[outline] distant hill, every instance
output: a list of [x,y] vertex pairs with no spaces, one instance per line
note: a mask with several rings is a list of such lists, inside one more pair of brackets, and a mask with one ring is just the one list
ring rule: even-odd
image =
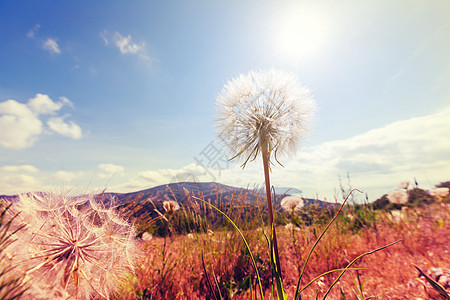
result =
[[121,193],[107,193],[106,195],[114,197],[119,203],[124,201],[135,200],[140,201],[150,197],[153,202],[161,202],[171,200],[175,200],[180,203],[183,204],[187,202],[188,196],[186,192],[191,196],[198,197],[214,203],[219,199],[222,202],[229,202],[239,196],[241,197],[245,195],[248,202],[254,202],[258,196],[261,197],[263,191],[252,189],[239,188],[212,182],[183,182],[179,183],[173,183],[135,192],[119,194]]
[[[261,198],[265,195],[265,190],[261,188],[257,189],[241,188],[225,185],[214,182],[180,182],[157,186],[149,189],[128,193],[106,193],[103,195],[106,200],[112,200],[118,204],[124,204],[130,201],[142,201],[149,198],[154,202],[157,207],[162,207],[162,201],[175,200],[181,204],[185,204],[188,200],[188,195],[198,197],[215,204],[218,200],[222,203],[228,203],[232,201],[240,201],[244,198],[247,203],[252,203]],[[299,195],[301,191],[296,189],[281,187],[283,188],[276,188],[277,204],[284,197],[288,195]],[[315,203],[322,207],[335,205],[335,204],[319,200],[304,198],[305,205],[309,205]],[[0,196],[0,198],[10,201],[15,201],[18,197],[17,195],[13,196]]]

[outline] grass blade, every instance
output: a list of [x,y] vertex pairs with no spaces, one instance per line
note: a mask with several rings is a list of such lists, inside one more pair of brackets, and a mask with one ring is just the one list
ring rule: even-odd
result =
[[204,260],[203,249],[202,251],[202,255],[201,255],[203,270],[204,270],[208,285],[210,288],[211,293],[213,296],[215,300],[217,300],[216,294],[215,294],[213,286],[209,278],[206,268]]
[[[307,284],[299,291],[300,293],[312,284],[317,280],[326,275],[332,273],[342,271],[345,269],[335,269],[326,272],[316,277]],[[354,270],[367,270],[367,268],[350,268],[348,269],[349,271]]]
[[356,261],[365,256],[368,255],[372,254],[376,252],[384,249],[398,243],[403,240],[399,240],[394,242],[377,249],[362,254],[349,263],[346,268],[344,268],[342,272],[330,286],[323,298],[324,299],[326,299],[327,296],[331,290],[334,286],[345,273],[345,272],[349,270],[350,268]]
[[446,299],[450,299],[450,295],[445,291],[444,287],[434,280],[425,274],[421,269],[416,266],[414,266],[420,273],[421,275],[425,277],[425,278],[432,286],[435,290],[439,292],[439,294],[446,298]]
[[314,244],[309,253],[301,271],[297,285],[297,286],[294,299],[296,300],[300,300],[301,299],[300,292],[300,286],[301,280],[308,262],[315,248],[323,236],[335,220],[341,211],[349,197],[355,191],[359,191],[357,192],[363,193],[362,191],[357,189],[353,189],[347,196],[336,214],[333,218],[328,224],[324,230]]
[[241,231],[238,227],[226,214],[216,207],[210,203],[204,200],[194,196],[193,198],[203,203],[208,205],[223,215],[232,225],[237,231],[241,237],[248,252],[250,257],[257,276],[259,288],[260,290],[261,298],[264,299],[264,295],[260,278],[256,263],[252,254],[249,246],[244,236]]

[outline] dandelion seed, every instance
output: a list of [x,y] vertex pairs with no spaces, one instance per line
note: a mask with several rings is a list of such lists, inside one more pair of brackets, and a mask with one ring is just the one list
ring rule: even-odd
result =
[[92,196],[86,196],[75,199],[63,195],[49,194],[36,195],[28,194],[21,196],[14,209],[21,211],[20,216],[23,223],[27,224],[26,229],[16,235],[18,247],[12,249],[15,263],[26,275],[32,287],[27,293],[33,299],[56,299],[72,297],[79,299],[90,299],[94,297],[109,298],[115,289],[118,282],[125,273],[132,269],[139,253],[138,245],[135,239],[135,232],[132,226],[120,218],[112,208],[106,209],[99,203],[92,205],[95,201]]

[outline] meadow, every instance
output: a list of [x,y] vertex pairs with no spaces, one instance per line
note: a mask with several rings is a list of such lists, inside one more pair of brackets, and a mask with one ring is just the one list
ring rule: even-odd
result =
[[[408,201],[402,204],[389,202],[386,196],[370,204],[350,204],[345,207],[314,250],[305,269],[301,283],[302,288],[317,277],[315,281],[301,292],[302,299],[321,299],[340,272],[319,276],[327,271],[345,268],[351,261],[362,254],[399,240],[400,242],[392,246],[363,257],[352,266],[353,270],[346,273],[328,294],[327,299],[444,299],[420,273],[417,267],[431,278],[437,279],[448,290],[450,234],[449,219],[450,197],[434,198],[427,192],[417,188],[407,191]],[[122,287],[117,297],[127,299],[261,299],[256,287],[256,277],[248,253],[239,234],[221,218],[219,214],[209,207],[192,202],[190,207],[184,207],[174,211],[166,210],[159,222],[167,224],[167,236],[158,236],[156,227],[146,227],[151,233],[144,234],[145,257],[143,263]],[[337,209],[321,208],[313,205],[296,211],[278,211],[276,219],[284,286],[289,300],[294,298],[298,278],[309,251]],[[276,297],[267,244],[264,233],[271,232],[263,216],[257,214],[251,219],[241,211],[264,212],[264,208],[238,201],[235,207],[222,207],[242,230],[257,263],[266,298]],[[210,216],[205,227],[185,227],[181,219],[202,220],[205,215]]]
[[[220,202],[218,198],[209,205],[186,190],[189,200],[184,206],[173,200],[164,202],[161,211],[151,198],[113,206],[101,205],[101,196],[72,198],[61,195],[22,196],[19,203],[2,203],[0,251],[0,295],[5,299],[262,299],[257,284],[258,279],[250,258],[250,252],[256,264],[265,300],[278,297],[269,252],[267,236],[270,231],[267,207],[262,192],[252,203],[246,202],[246,194],[234,192],[231,202]],[[401,189],[366,204],[348,203],[339,211],[338,205],[321,206],[317,205],[280,207],[281,197],[276,198],[275,220],[278,237],[283,283],[287,299],[294,299],[300,274],[304,268],[299,287],[301,299],[353,299],[448,299],[449,286],[450,198],[446,182],[438,186],[447,192],[440,195],[419,188]],[[349,269],[335,282],[345,267],[359,257]],[[149,203],[159,217],[154,217],[147,212]],[[331,224],[318,244],[314,247],[327,225]],[[370,252],[397,241],[397,243],[375,252]],[[213,205],[226,213],[229,219],[211,206]],[[248,247],[231,221],[239,228]]]

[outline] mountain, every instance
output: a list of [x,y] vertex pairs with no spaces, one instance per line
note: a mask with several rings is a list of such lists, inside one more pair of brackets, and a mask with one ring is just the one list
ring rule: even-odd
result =
[[188,200],[188,195],[200,198],[212,203],[216,203],[218,198],[222,202],[229,202],[237,197],[245,196],[248,202],[253,202],[262,195],[262,190],[239,188],[221,184],[214,182],[183,182],[179,183],[174,183],[163,185],[140,191],[120,194],[121,193],[106,193],[105,196],[114,197],[118,203],[134,200],[137,201],[141,201],[148,198],[155,202],[161,202],[170,200],[174,200],[182,204],[186,203]]
[[[254,203],[257,199],[261,200],[265,195],[265,189],[261,188],[240,188],[221,184],[214,182],[180,182],[157,186],[149,189],[128,193],[104,193],[102,198],[108,202],[112,200],[117,204],[125,204],[131,201],[136,201],[140,202],[150,198],[158,208],[161,208],[163,201],[174,200],[181,204],[187,203],[189,197],[197,197],[212,203],[217,203],[217,201],[224,203],[229,203],[232,201],[242,201],[243,199],[248,203]],[[279,203],[283,197],[290,195],[298,195],[302,191],[295,189],[282,187],[280,188],[275,188],[277,198],[275,202]],[[322,207],[327,206],[334,206],[335,204],[319,200],[303,198],[306,205],[317,204]],[[4,199],[8,201],[13,201],[17,200],[18,196],[4,196],[0,195],[0,199]]]

